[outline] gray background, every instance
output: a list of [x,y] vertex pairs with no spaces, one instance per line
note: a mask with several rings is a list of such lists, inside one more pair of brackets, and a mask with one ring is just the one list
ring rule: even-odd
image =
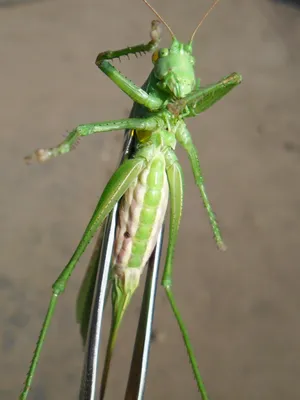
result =
[[[196,71],[206,85],[234,71],[242,72],[244,83],[210,110],[188,123],[199,151],[209,196],[217,213],[228,248],[226,254],[217,251],[185,154],[177,151],[185,172],[186,192],[183,217],[175,260],[174,286],[179,304],[190,333],[200,367],[212,400],[272,400],[300,398],[299,305],[300,190],[299,185],[300,161],[299,118],[300,16],[299,10],[262,0],[227,0],[220,3],[198,32],[195,42]],[[0,198],[1,244],[0,296],[1,312],[0,399],[16,399],[25,375],[46,309],[52,283],[68,260],[76,246],[105,184],[116,166],[122,141],[122,133],[109,133],[83,139],[76,151],[45,164],[26,167],[22,158],[36,148],[54,145],[61,141],[64,134],[80,123],[126,117],[131,105],[130,100],[94,66],[97,52],[148,41],[150,22],[154,17],[140,0],[94,0],[81,1],[61,0],[30,3],[26,5],[0,9],[0,89],[1,153],[0,162],[1,194]],[[30,399],[77,399],[83,354],[75,316],[75,298],[91,251],[92,245],[73,275],[66,292],[61,298],[44,348]],[[155,321],[157,339],[152,347],[146,399],[199,399],[179,332],[162,289],[158,293]],[[121,330],[111,373],[108,399],[120,399],[124,390],[138,312],[140,290],[130,307]],[[152,0],[153,4],[166,19],[181,40],[187,40],[199,19],[209,7],[210,1]],[[151,68],[150,56],[123,61],[119,67],[138,84],[142,84]],[[169,35],[164,31],[164,43],[169,44]]]

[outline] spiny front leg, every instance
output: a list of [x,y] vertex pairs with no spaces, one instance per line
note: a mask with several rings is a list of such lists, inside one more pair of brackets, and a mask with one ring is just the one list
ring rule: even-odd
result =
[[124,56],[128,56],[131,54],[135,55],[153,51],[158,47],[161,37],[161,30],[160,21],[156,20],[151,22],[150,38],[152,39],[146,44],[141,44],[124,48],[119,50],[109,51],[102,52],[98,54],[96,61],[96,65],[100,68],[104,60],[112,60]]
[[131,118],[109,121],[98,123],[93,123],[84,125],[80,125],[72,131],[69,134],[66,139],[57,146],[51,148],[43,149],[42,148],[37,150],[32,154],[25,157],[25,162],[30,163],[34,158],[39,162],[44,162],[52,158],[69,152],[75,148],[81,137],[87,136],[92,134],[117,130],[134,129],[148,130],[151,131],[157,129],[162,122],[158,117],[151,117],[149,118]]
[[149,94],[123,75],[120,71],[110,64],[108,60],[111,60],[132,54],[136,55],[140,53],[150,52],[156,49],[160,40],[161,34],[160,21],[152,21],[150,36],[151,40],[146,44],[141,44],[125,48],[119,50],[102,52],[97,56],[96,65],[126,94],[135,102],[143,105],[152,111],[157,110],[163,105],[163,100]]
[[233,73],[228,76],[223,78],[219,82],[207,86],[198,88],[194,90],[184,98],[169,104],[168,108],[171,113],[175,115],[181,115],[185,117],[191,117],[195,116],[209,108],[215,103],[221,99],[236,86],[242,82],[242,76],[237,73]]

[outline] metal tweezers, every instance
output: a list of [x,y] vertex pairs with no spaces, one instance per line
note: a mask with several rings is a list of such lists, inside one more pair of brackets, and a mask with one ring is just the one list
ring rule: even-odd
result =
[[[99,253],[98,269],[89,324],[88,336],[85,348],[85,356],[81,382],[79,400],[94,400],[99,398],[99,388],[97,391],[98,363],[100,354],[101,334],[104,307],[107,291],[112,253],[115,236],[115,232],[118,204],[117,204],[107,219],[103,229],[103,238]],[[163,227],[158,238],[157,244],[149,260],[144,292],[134,347],[125,396],[124,400],[143,400],[146,379],[151,339],[152,327],[159,268],[163,238]],[[135,150],[135,136],[129,131],[125,131],[125,137],[121,160],[121,162],[126,158],[131,156]]]

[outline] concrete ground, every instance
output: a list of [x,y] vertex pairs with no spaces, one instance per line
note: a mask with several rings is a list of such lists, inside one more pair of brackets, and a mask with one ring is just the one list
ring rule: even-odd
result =
[[[189,330],[202,373],[212,400],[266,400],[299,399],[300,349],[299,287],[300,209],[300,145],[299,128],[300,10],[265,0],[227,0],[220,3],[202,26],[195,39],[196,70],[205,85],[235,71],[242,73],[245,82],[213,108],[188,123],[199,151],[208,193],[218,217],[228,248],[226,254],[217,251],[185,153],[178,151],[186,177],[184,212],[175,259],[174,287],[179,305]],[[122,141],[121,132],[99,135],[82,140],[75,152],[42,165],[25,166],[22,158],[36,148],[54,145],[61,141],[64,134],[80,123],[125,117],[131,106],[130,100],[94,66],[94,60],[99,51],[119,48],[148,40],[150,23],[153,16],[140,0],[82,1],[61,0],[34,2],[0,10],[0,70],[1,178],[0,215],[1,226],[0,317],[1,356],[0,400],[16,399],[21,388],[47,306],[52,284],[76,247],[105,184],[116,166]],[[83,353],[75,317],[75,300],[92,245],[73,275],[66,292],[62,297],[45,344],[30,399],[41,400],[77,398]],[[159,338],[153,343],[145,399],[199,399],[182,340],[162,289],[158,293],[155,326]],[[123,399],[140,300],[137,294],[124,321],[115,354],[107,399]],[[209,5],[209,1],[152,0],[153,4],[171,25],[179,39],[186,40]],[[138,84],[142,84],[151,68],[150,56],[122,61],[120,68]],[[168,33],[164,31],[164,43],[169,43]]]

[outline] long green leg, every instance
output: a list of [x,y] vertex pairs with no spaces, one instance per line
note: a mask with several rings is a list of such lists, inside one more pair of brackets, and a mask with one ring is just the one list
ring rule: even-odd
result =
[[107,61],[126,55],[133,54],[135,55],[139,53],[148,52],[152,51],[157,48],[160,40],[160,33],[159,21],[152,21],[151,32],[150,31],[151,40],[146,44],[141,44],[114,51],[108,51],[100,53],[97,57],[96,64],[113,82],[135,102],[143,105],[152,110],[157,110],[163,105],[164,101],[160,98],[149,94],[141,88],[136,85],[126,77],[118,70]]
[[191,117],[195,116],[209,108],[223,97],[236,86],[241,83],[242,79],[241,75],[237,73],[233,73],[228,76],[222,79],[218,82],[195,90],[188,95],[183,99],[178,100],[168,105],[168,110],[177,115],[181,114],[186,108],[185,117]]
[[113,175],[105,188],[92,217],[78,246],[69,262],[52,286],[52,294],[46,316],[44,320],[43,324],[25,382],[23,391],[20,396],[20,400],[26,400],[40,356],[44,340],[54,313],[58,297],[65,289],[68,281],[77,263],[94,235],[114,206],[128,188],[144,167],[146,162],[145,158],[139,158],[131,159],[124,162]]
[[31,155],[25,157],[26,162],[31,162],[34,157],[37,161],[42,162],[49,160],[49,159],[69,152],[76,147],[80,138],[86,136],[97,133],[119,130],[130,129],[136,129],[153,131],[153,130],[157,129],[162,121],[156,117],[150,117],[146,118],[129,118],[117,120],[107,121],[82,125],[80,125],[70,132],[65,140],[58,145],[58,146],[46,149],[38,149]]
[[217,245],[220,250],[226,250],[226,246],[223,241],[221,233],[214,213],[211,206],[207,195],[205,190],[204,181],[201,169],[197,150],[192,141],[191,135],[190,134],[186,127],[179,132],[177,132],[176,137],[178,141],[187,152],[190,160],[194,176],[195,182],[199,189],[205,207],[207,211],[212,228],[214,237],[216,241]]
[[[232,74],[222,79],[218,83],[197,89],[183,99],[175,102],[169,105],[169,110],[175,114],[180,113],[184,110],[186,110],[186,117],[192,117],[206,110],[223,97],[231,90],[242,81],[241,75],[233,72]],[[196,184],[199,188],[204,205],[207,211],[215,239],[220,250],[226,250],[216,218],[209,201],[205,190],[203,177],[201,169],[197,150],[192,141],[190,133],[185,126],[184,128],[176,133],[176,138],[187,152],[190,160]]]
[[208,396],[202,379],[188,334],[188,332],[183,321],[178,308],[176,304],[174,295],[172,289],[172,282],[173,260],[174,252],[182,213],[183,195],[183,175],[181,167],[177,160],[175,155],[173,152],[169,151],[167,155],[167,161],[172,163],[167,169],[167,173],[170,191],[170,197],[171,211],[169,239],[166,262],[162,280],[162,284],[166,291],[167,296],[181,332],[192,368],[199,392],[200,392],[203,400],[208,400]]

